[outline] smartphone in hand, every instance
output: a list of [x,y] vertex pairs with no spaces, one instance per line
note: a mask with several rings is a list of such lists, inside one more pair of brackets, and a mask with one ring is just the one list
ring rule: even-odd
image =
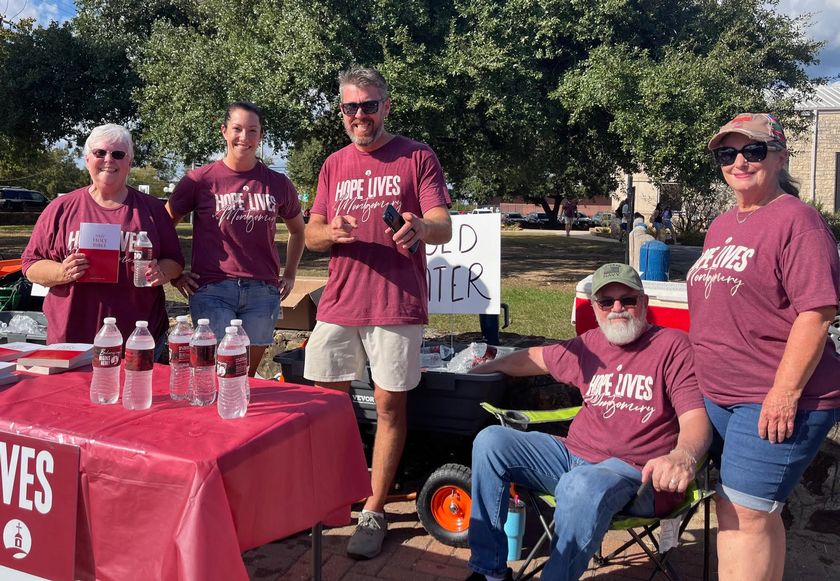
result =
[[[390,204],[388,204],[383,213],[383,220],[394,233],[399,231],[405,223],[404,219],[398,211]],[[415,253],[419,247],[419,238],[412,245],[409,249],[409,253]]]

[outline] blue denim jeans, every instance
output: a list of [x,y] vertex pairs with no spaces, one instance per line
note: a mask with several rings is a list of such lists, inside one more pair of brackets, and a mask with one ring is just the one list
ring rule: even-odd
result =
[[509,486],[511,482],[524,486],[533,491],[553,494],[556,498],[555,521],[555,536],[548,563],[541,578],[556,581],[579,579],[608,529],[613,516],[620,511],[639,516],[648,516],[654,513],[653,495],[650,488],[634,501],[641,482],[641,473],[622,460],[611,458],[596,464],[590,463],[570,453],[562,441],[550,435],[537,432],[522,432],[499,426],[492,426],[479,433],[473,444],[472,467],[472,502],[469,529],[470,569],[481,574],[503,577],[506,571],[507,539],[503,529],[508,509]]
[[230,325],[230,319],[241,319],[252,346],[267,346],[273,344],[274,331],[280,308],[280,296],[277,287],[262,281],[251,279],[229,279],[219,282],[206,284],[198,288],[189,300],[190,309],[194,325],[201,318],[207,318],[218,342],[225,336],[225,328]]

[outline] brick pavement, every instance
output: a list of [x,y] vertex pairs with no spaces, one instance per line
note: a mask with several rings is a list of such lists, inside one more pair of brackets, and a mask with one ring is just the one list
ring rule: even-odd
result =
[[[354,527],[348,526],[325,530],[323,540],[323,580],[328,581],[366,581],[383,580],[406,581],[448,581],[465,579],[470,573],[467,567],[469,553],[467,549],[449,547],[435,540],[425,532],[417,519],[413,501],[388,504],[389,534],[381,555],[369,561],[354,561],[345,555],[345,546]],[[288,580],[292,581],[309,579],[311,572],[310,538],[308,534],[302,534],[246,552],[243,557],[251,579],[258,581]],[[702,514],[697,514],[691,522],[680,545],[671,558],[674,567],[684,581],[694,581],[702,578]],[[648,579],[654,569],[640,549],[632,548],[612,564],[598,568],[592,563],[582,579],[606,579],[627,580]],[[610,532],[605,540],[604,549],[606,554],[629,537],[623,532]],[[539,535],[539,523],[533,518],[528,521],[525,542],[526,546],[535,542]],[[712,569],[714,572],[714,511],[712,511]],[[515,569],[522,562],[511,563]]]

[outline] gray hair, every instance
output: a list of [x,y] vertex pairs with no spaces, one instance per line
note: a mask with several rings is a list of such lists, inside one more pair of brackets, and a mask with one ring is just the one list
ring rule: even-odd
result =
[[121,144],[126,150],[129,159],[133,159],[134,155],[133,144],[132,138],[130,132],[123,126],[116,124],[106,124],[95,127],[91,132],[84,145],[83,154],[86,157],[92,150],[94,144],[104,141]]
[[339,74],[338,80],[339,82],[339,95],[345,85],[352,85],[360,87],[367,87],[372,86],[377,88],[380,92],[383,100],[388,98],[389,94],[388,85],[384,78],[376,69],[370,68],[352,68]]
[[798,197],[800,192],[800,182],[792,177],[788,170],[786,168],[782,168],[779,177],[779,187],[786,193]]

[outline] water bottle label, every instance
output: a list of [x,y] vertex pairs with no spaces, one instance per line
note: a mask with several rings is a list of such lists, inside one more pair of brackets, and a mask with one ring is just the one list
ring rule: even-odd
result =
[[216,372],[218,377],[225,378],[241,377],[247,375],[247,357],[245,353],[233,355],[219,355],[216,364]]
[[118,367],[120,364],[121,346],[100,347],[94,346],[92,365],[96,368],[101,368]]
[[212,345],[199,345],[190,347],[190,363],[192,367],[198,367],[211,366],[215,364],[215,356],[216,344]]
[[169,358],[170,364],[175,363],[179,363],[190,364],[190,348],[189,343],[169,343]]
[[126,370],[135,371],[147,371],[153,369],[154,355],[154,349],[126,349],[125,362],[126,360]]
[[133,253],[133,259],[136,261],[148,261],[152,259],[153,255],[153,249],[150,247],[141,247],[139,248],[135,247]]

